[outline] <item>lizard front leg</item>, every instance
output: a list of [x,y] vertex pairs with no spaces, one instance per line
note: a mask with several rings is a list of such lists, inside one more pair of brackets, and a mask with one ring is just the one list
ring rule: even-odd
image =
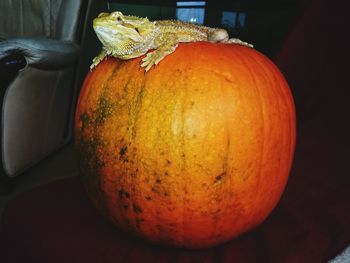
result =
[[93,61],[91,62],[93,62],[90,66],[90,70],[93,70],[104,58],[108,55],[106,50],[105,49],[101,49],[103,50],[94,58],[93,57]]
[[162,38],[166,41],[163,43],[153,51],[148,53],[147,54],[142,60],[141,67],[144,67],[146,72],[154,65],[156,65],[166,56],[174,52],[178,45],[178,39],[175,34],[169,34],[165,36],[163,34]]

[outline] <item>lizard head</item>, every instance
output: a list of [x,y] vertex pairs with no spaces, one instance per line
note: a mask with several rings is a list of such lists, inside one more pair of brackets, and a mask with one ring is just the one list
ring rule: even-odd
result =
[[141,18],[134,16],[128,16],[124,15],[120,12],[114,12],[110,13],[101,13],[98,17],[93,20],[93,27],[95,31],[97,36],[105,49],[111,50],[116,54],[123,56],[124,53],[130,51],[130,49],[134,48],[144,43],[147,36],[148,35],[153,32],[155,25],[146,18]]

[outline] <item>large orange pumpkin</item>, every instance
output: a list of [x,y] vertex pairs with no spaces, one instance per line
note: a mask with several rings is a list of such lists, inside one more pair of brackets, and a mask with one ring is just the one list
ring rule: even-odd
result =
[[76,143],[81,163],[84,184],[91,199],[100,212],[123,230],[155,243],[192,248],[199,248],[213,246],[231,239],[261,223],[276,205],[285,187],[292,162],[295,144],[295,111],[292,97],[285,79],[271,61],[255,50],[245,46],[199,42],[180,45],[174,53],[168,56],[156,67],[147,73],[140,69],[140,58],[124,61],[111,58],[104,61],[86,77],[77,106],[75,126]]

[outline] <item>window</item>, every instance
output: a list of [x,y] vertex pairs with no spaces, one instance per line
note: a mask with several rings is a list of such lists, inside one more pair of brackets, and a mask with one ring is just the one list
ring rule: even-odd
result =
[[181,21],[194,23],[199,24],[203,24],[204,22],[205,8],[206,2],[204,1],[179,1],[178,3],[177,1],[176,18],[177,20],[181,20]]
[[222,14],[222,19],[221,24],[225,27],[233,31],[238,31],[244,26],[245,22],[246,14],[244,13],[236,12],[232,12],[224,11]]

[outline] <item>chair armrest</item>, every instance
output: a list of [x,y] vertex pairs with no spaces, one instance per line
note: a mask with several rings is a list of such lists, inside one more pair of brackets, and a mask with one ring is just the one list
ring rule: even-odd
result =
[[68,66],[74,63],[78,57],[79,53],[79,46],[72,42],[56,40],[43,37],[29,37],[25,38],[14,38],[0,41],[0,60],[8,56],[15,55],[21,55],[26,59],[27,64],[35,68],[42,69],[60,69]]

